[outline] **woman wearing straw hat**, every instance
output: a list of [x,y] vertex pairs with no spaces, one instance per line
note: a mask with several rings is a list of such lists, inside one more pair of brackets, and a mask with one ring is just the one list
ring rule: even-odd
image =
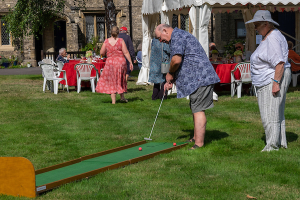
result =
[[288,61],[288,46],[285,38],[278,29],[275,29],[274,25],[280,25],[272,19],[270,11],[264,10],[260,10],[255,13],[254,18],[246,23],[254,23],[256,31],[264,37],[260,44],[251,56],[250,60],[251,64],[251,72],[252,84],[256,86],[257,90],[258,103],[262,121],[266,136],[266,147],[261,151],[267,151],[278,150],[280,147],[287,148],[284,111],[285,105],[286,93],[291,80],[291,74],[290,65]]

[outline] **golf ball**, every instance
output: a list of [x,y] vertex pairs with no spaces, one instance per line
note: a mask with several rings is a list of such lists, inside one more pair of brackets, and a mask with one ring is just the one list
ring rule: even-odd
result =
[[142,151],[142,147],[139,147],[139,151]]

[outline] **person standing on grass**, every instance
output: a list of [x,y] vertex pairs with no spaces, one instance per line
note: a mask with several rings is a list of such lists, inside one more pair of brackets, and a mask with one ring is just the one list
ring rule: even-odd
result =
[[173,29],[171,26],[164,24],[159,24],[155,30],[156,38],[161,42],[169,44],[171,61],[169,72],[166,76],[166,80],[165,89],[169,90],[172,88],[172,84],[176,81],[177,93],[177,98],[182,98],[188,96],[190,97],[190,107],[193,114],[194,126],[194,137],[187,141],[191,142],[195,141],[195,145],[189,150],[193,150],[204,145],[205,132],[207,120],[206,121],[205,110],[213,107],[213,92],[214,84],[219,82],[220,80],[209,60],[204,50],[198,40],[191,34],[183,30],[176,28]]
[[[131,57],[131,61],[132,59],[135,64],[136,62],[135,53],[131,37],[128,35],[127,34],[127,28],[125,27],[121,27],[120,30],[120,32],[118,37],[123,39],[125,43]],[[126,81],[128,81],[128,78],[132,70],[131,68],[130,70],[130,64],[128,60],[126,59],[127,64]]]
[[110,94],[112,100],[112,104],[116,104],[116,93],[120,94],[120,101],[126,103],[129,101],[125,98],[124,93],[127,92],[127,83],[125,78],[127,69],[125,57],[129,60],[131,71],[133,67],[131,59],[125,43],[123,39],[118,37],[119,33],[119,29],[116,25],[111,28],[111,37],[105,40],[101,48],[100,53],[103,56],[107,56],[106,63],[105,61],[105,66],[97,84],[96,88],[96,92]]
[[250,60],[251,66],[251,74],[252,84],[256,86],[258,103],[262,122],[265,131],[266,139],[266,145],[262,151],[267,151],[278,150],[280,147],[287,148],[286,134],[285,129],[285,119],[284,114],[286,94],[291,80],[291,73],[290,64],[288,61],[288,45],[285,38],[278,29],[275,29],[274,25],[280,25],[272,19],[270,11],[264,10],[258,10],[255,14],[252,20],[246,22],[246,24],[253,23],[257,32],[264,37],[260,44],[251,56]]

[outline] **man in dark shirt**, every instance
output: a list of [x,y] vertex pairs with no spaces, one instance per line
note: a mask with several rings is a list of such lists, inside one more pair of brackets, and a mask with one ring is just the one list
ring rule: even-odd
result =
[[[130,36],[128,35],[127,34],[127,29],[126,27],[122,27],[120,28],[120,32],[118,36],[118,37],[123,39],[130,54],[132,61],[133,59],[135,64],[136,62],[135,56],[135,52],[134,50],[132,41]],[[131,72],[129,63],[127,59],[126,58],[127,66],[126,81],[127,81],[129,76]]]

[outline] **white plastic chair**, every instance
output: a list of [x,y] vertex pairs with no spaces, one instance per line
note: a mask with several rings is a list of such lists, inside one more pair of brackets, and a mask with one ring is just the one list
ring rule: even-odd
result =
[[[99,78],[99,74],[98,71],[94,65],[93,64],[83,63],[79,63],[74,66],[75,71],[76,69],[77,83],[77,92],[79,93],[81,90],[81,81],[90,81],[91,85],[92,92],[95,93],[95,78],[96,80],[96,84]],[[91,72],[93,68],[94,69],[96,70],[96,76],[91,76]]]
[[[63,69],[64,63],[60,61],[57,61],[56,66],[57,64],[57,69],[60,71]],[[58,72],[58,77],[60,74],[60,72]]]
[[[42,64],[41,66],[42,70],[42,74],[44,78],[43,88],[43,92],[45,92],[46,85],[47,81],[53,81],[54,89],[54,94],[57,94],[58,92],[58,83],[63,80],[65,80],[66,82],[67,91],[69,92],[68,87],[67,80],[66,75],[66,71],[64,70],[60,70],[60,72],[63,72],[63,78],[58,78],[56,75],[56,73],[53,65],[46,64]],[[62,89],[64,89],[64,87],[62,84]]]
[[[295,87],[297,86],[297,79],[300,74],[300,73],[293,74],[292,72],[292,86]],[[300,65],[300,63],[295,63],[292,59],[288,59],[291,60],[289,61],[297,65]]]
[[[237,97],[240,98],[241,98],[241,94],[242,86],[243,83],[250,83],[252,82],[251,78],[250,67],[251,66],[249,62],[244,62],[237,64],[233,70],[231,72],[231,97],[232,95],[232,98],[237,90]],[[240,72],[241,76],[239,80],[235,79],[234,74],[234,72],[238,69]],[[256,96],[256,90],[254,86],[251,86],[251,92],[254,88],[254,92]]]
[[54,65],[55,67],[56,64],[53,60],[49,59],[45,58],[47,59],[44,59],[42,60],[42,64],[47,64]]

